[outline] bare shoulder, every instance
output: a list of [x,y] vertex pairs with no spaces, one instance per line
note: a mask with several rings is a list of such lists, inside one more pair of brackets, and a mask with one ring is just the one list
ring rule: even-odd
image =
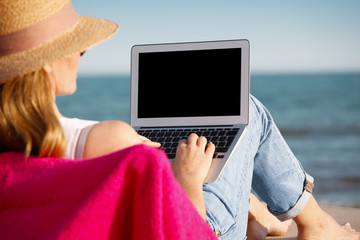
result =
[[128,124],[124,122],[120,121],[104,121],[97,124],[91,129],[89,133],[85,145],[83,158],[88,158],[95,157],[103,155],[125,148],[141,143],[141,141],[135,130]]

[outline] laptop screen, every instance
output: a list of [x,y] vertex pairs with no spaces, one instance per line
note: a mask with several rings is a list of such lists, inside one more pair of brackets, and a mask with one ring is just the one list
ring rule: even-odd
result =
[[188,50],[176,51],[152,52],[145,52],[139,53],[138,66],[138,110],[137,114],[138,118],[161,118],[184,117],[234,116],[240,115],[241,105],[240,99],[241,85],[241,60],[242,48],[227,48],[225,49]]

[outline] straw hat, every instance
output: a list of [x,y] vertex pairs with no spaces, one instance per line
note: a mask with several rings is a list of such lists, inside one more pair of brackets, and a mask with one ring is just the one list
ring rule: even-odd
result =
[[0,0],[0,84],[5,81],[14,77],[40,68],[46,64],[52,63],[63,58],[68,57],[85,50],[109,38],[117,31],[118,27],[115,23],[97,18],[77,15],[70,1],[71,0],[33,0],[29,1],[19,0]]

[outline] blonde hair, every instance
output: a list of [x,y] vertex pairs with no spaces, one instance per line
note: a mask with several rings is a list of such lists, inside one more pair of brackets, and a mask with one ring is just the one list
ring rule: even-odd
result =
[[54,96],[51,90],[51,84],[45,71],[41,69],[11,79],[0,85],[0,153],[9,151],[24,152],[27,156],[32,155],[42,157],[63,157],[66,147],[66,139],[61,125],[55,113],[53,106],[54,102],[53,100]]

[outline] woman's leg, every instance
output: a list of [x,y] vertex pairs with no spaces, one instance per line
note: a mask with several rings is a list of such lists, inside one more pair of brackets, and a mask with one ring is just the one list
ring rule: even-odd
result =
[[248,239],[255,240],[260,239],[264,239],[268,236],[282,236],[286,234],[293,220],[289,220],[282,222],[278,219],[271,213],[269,211],[265,204],[259,201],[257,197],[251,193],[250,195],[249,212],[247,231],[247,235]]
[[268,110],[255,98],[251,96],[251,102],[253,102],[256,108],[256,111],[262,123],[263,129],[258,143],[258,150],[254,160],[254,167],[252,187],[257,194],[268,206],[269,210],[281,220],[285,220],[290,219],[298,215],[305,206],[311,195],[313,184],[313,178],[305,173],[301,165],[288,146],[274,122]]
[[255,143],[253,145],[254,139],[258,138],[258,134],[261,130],[262,126],[259,125],[256,120],[256,116],[250,114],[250,123],[243,135],[240,143],[234,151],[232,156],[228,161],[217,181],[209,184],[204,184],[203,189],[209,224],[220,237],[220,239],[242,239],[246,237],[247,223],[248,218],[249,196],[251,187],[253,168],[253,160],[257,151],[257,147]]
[[301,213],[294,218],[298,228],[298,239],[304,240],[319,239],[323,239],[336,240],[340,239],[353,240],[360,240],[360,233],[353,230],[349,224],[341,226],[329,215],[320,208],[313,196],[311,196],[307,204]]
[[312,195],[313,181],[312,177],[306,174],[298,161],[292,153],[274,123],[271,116],[264,106],[255,98],[251,96],[251,100],[257,108],[257,112],[260,114],[264,128],[260,139],[258,151],[254,159],[253,188],[256,192],[267,204],[269,209],[281,220],[285,220],[293,218],[297,224],[299,232],[298,239],[358,239],[360,235],[352,230],[349,226],[342,227],[330,216],[321,209]]
[[[304,189],[305,174],[297,160],[292,153],[273,122],[269,113],[258,100],[251,96],[250,101],[250,121],[242,139],[222,173],[216,182],[209,184],[205,184],[203,188],[209,223],[215,231],[219,233],[222,239],[240,239],[245,237],[247,228],[249,197],[252,182],[256,192],[262,192],[260,196],[269,206],[274,213],[279,214],[286,212],[296,204],[300,212],[310,196]],[[299,199],[302,199],[299,204]]]
[[[267,129],[268,125],[264,119],[265,111],[260,111],[262,105],[255,99],[251,96],[250,100],[249,119],[249,124],[240,142],[226,166],[216,182],[209,184],[205,184],[203,188],[209,223],[216,232],[220,233],[221,239],[238,239],[246,236],[248,213],[249,197],[253,175],[254,164],[254,160],[259,155],[259,149]],[[279,145],[283,145],[284,141],[280,141]],[[274,154],[272,153],[269,158]],[[265,153],[260,153],[262,155]]]
[[[248,215],[249,197],[251,185],[252,173],[253,165],[252,156],[246,156],[252,153],[239,145],[234,154],[234,158],[230,159],[217,181],[209,184],[204,184],[203,189],[208,219],[208,222],[213,229],[221,239],[244,239],[246,236],[246,228]],[[246,131],[245,134],[249,134]]]

